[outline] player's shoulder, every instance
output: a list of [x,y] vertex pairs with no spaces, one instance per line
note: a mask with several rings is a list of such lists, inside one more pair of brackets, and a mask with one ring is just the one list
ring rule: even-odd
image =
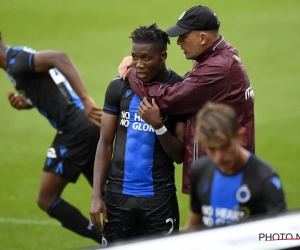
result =
[[267,178],[273,175],[276,175],[277,173],[273,166],[269,163],[266,161],[255,155],[252,155],[249,161],[249,169],[253,169],[255,173],[263,179]]
[[6,56],[9,68],[12,69],[15,67],[17,67],[18,68],[20,64],[32,63],[32,61],[33,57],[36,52],[35,50],[26,46],[18,46],[14,47],[8,47],[6,51]]
[[119,76],[118,76],[114,78],[110,81],[109,85],[116,86],[116,87],[119,86],[123,86],[121,87],[129,85],[129,83],[127,79],[123,80],[125,79],[123,79]]
[[8,47],[6,53],[7,55],[14,56],[24,53],[35,54],[36,52],[37,51],[29,47],[25,46],[16,46],[14,47]]
[[14,47],[8,47],[6,50],[7,70],[7,72],[11,75],[15,75],[22,74],[26,72],[32,72],[33,68],[33,63],[34,55],[36,52],[35,50],[26,46],[18,46]]
[[110,81],[110,82],[108,86],[108,90],[114,90],[115,92],[122,91],[122,90],[130,87],[128,80],[126,78],[125,80],[118,76],[114,78]]
[[125,80],[118,76],[118,77],[113,78],[110,82],[108,86],[106,91],[107,95],[112,97],[113,96],[121,96],[126,90],[130,89],[130,85],[128,80],[126,78]]
[[209,170],[214,170],[215,163],[212,160],[209,156],[203,156],[196,160],[191,166],[191,172],[193,173],[197,173]]
[[176,83],[181,82],[185,79],[184,78],[180,76],[174,71],[170,69],[169,68],[170,72],[170,76],[168,81],[168,85],[174,85]]

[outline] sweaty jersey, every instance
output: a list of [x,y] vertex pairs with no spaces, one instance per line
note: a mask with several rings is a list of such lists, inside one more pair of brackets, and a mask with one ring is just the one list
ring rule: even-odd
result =
[[[121,193],[132,196],[141,197],[149,197],[159,195],[165,195],[176,190],[174,178],[174,166],[173,162],[165,152],[158,139],[153,128],[138,116],[138,110],[141,100],[131,89],[128,81],[116,77],[109,85],[106,92],[105,101],[103,112],[118,116],[118,121],[114,147],[114,151],[108,175],[107,190],[113,192]],[[175,126],[177,121],[185,122],[185,117],[175,116],[167,116],[162,114],[162,119],[169,132],[174,134]],[[167,84],[171,85],[183,79],[171,70]]]
[[254,155],[250,154],[249,158],[243,169],[239,173],[232,175],[227,175],[223,174],[219,171],[217,166],[210,157],[206,156],[201,158],[192,165],[190,174],[191,182],[191,209],[193,212],[201,215],[203,224],[210,227],[213,226],[236,222],[240,220],[248,218],[249,216],[273,212],[281,212],[287,210],[283,190],[280,179],[275,171],[271,166]]
[[75,93],[64,76],[60,73],[58,69],[53,68],[45,72],[35,72],[34,67],[34,58],[36,51],[27,47],[8,47],[6,53],[7,67],[6,71],[15,88],[23,98],[25,98],[29,104],[38,109],[41,114],[47,118],[53,127],[59,130],[64,130],[69,123],[67,121],[79,119],[84,115],[83,109],[84,107],[80,99]]

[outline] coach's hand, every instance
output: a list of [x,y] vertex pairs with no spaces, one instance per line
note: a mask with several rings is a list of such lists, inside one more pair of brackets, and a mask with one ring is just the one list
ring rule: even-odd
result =
[[91,207],[90,212],[90,218],[92,222],[96,227],[102,231],[103,230],[103,226],[100,219],[100,215],[102,212],[104,222],[108,222],[107,215],[107,209],[104,200],[101,198],[93,198]]
[[83,102],[85,109],[85,113],[88,119],[94,124],[99,127],[101,127],[101,122],[102,112],[102,108],[97,107],[94,101],[91,97],[87,97],[87,98],[83,100]]
[[128,57],[124,57],[121,63],[118,68],[118,72],[120,77],[125,80],[126,77],[128,72],[129,71],[132,66],[133,68],[132,56],[126,56]]
[[16,94],[10,91],[7,91],[7,93],[8,99],[12,107],[19,110],[24,109],[31,109],[32,107],[23,97],[18,94]]
[[163,125],[162,118],[161,120],[160,110],[157,104],[156,103],[154,97],[152,100],[152,104],[148,102],[147,98],[145,97],[144,96],[143,100],[138,108],[138,113],[141,118],[147,123],[151,125],[154,129],[158,129],[162,127]]

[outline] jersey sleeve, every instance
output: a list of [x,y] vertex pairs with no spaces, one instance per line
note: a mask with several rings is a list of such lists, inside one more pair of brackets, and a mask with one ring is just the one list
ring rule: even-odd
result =
[[31,52],[23,50],[16,50],[8,59],[8,64],[9,62],[8,68],[10,69],[10,73],[16,73],[20,74],[21,73],[34,72],[34,52]]
[[282,185],[280,180],[278,176],[274,175],[266,180],[263,185],[262,190],[262,194],[263,202],[265,210],[267,213],[272,212],[282,212],[287,210],[287,206],[286,204],[285,197]]
[[190,173],[191,189],[190,202],[191,200],[190,209],[191,211],[197,214],[201,214],[201,203],[198,196],[197,191],[198,177],[200,176],[199,171],[199,167],[198,162],[196,162],[191,166]]
[[113,115],[119,115],[120,109],[120,102],[122,93],[123,85],[124,87],[124,82],[123,80],[119,78],[116,78],[112,80],[108,86],[106,91],[104,104],[103,111],[106,113]]

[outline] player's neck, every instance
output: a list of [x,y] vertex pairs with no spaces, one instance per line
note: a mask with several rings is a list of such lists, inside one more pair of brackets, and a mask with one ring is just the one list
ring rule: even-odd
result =
[[235,173],[239,172],[245,166],[248,160],[250,155],[249,151],[245,150],[247,149],[241,148],[239,155],[235,164],[235,165],[234,169]]
[[167,64],[163,64],[163,67],[157,76],[154,80],[156,82],[160,82],[164,83],[168,81],[169,77],[169,70],[166,65]]

